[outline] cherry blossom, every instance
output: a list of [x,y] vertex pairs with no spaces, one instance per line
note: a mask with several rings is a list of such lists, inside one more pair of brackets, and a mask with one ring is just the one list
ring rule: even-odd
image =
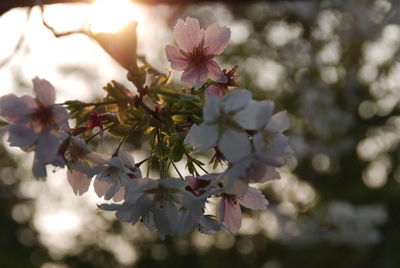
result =
[[251,153],[251,144],[247,134],[233,119],[234,115],[246,107],[250,103],[252,94],[249,90],[242,90],[234,91],[226,95],[221,99],[211,96],[207,98],[207,102],[203,110],[203,116],[204,122],[199,125],[193,125],[191,128],[184,141],[187,146],[194,147],[194,152],[204,152],[218,145],[218,148],[229,162],[236,162]]
[[107,157],[92,151],[83,141],[75,137],[70,137],[69,145],[65,153],[65,158],[68,166],[67,175],[68,181],[73,191],[77,195],[81,195],[87,192],[93,176],[93,164],[106,164],[108,160]]
[[[288,157],[294,154],[290,146],[288,138],[282,133],[290,127],[290,121],[286,112],[282,111],[272,116],[268,123],[256,131],[252,137],[252,153],[243,158],[239,161],[232,164],[222,177],[225,185],[228,189],[227,192],[235,194],[243,194],[247,189],[248,183],[262,183],[271,180],[280,178],[279,172],[275,169],[284,165]],[[257,117],[253,116],[248,121],[243,123],[252,126],[262,125]]]
[[0,114],[6,121],[10,123],[7,127],[9,132],[9,136],[8,140],[11,146],[15,146],[27,151],[34,151],[35,153],[32,170],[35,177],[40,178],[45,178],[47,174],[45,166],[56,160],[58,151],[63,139],[60,134],[59,130],[69,130],[68,122],[69,116],[66,110],[61,106],[55,105],[55,88],[46,80],[37,77],[33,79],[34,91],[36,98],[28,96],[17,97],[14,93],[6,95],[0,98]]
[[224,227],[232,233],[236,233],[240,229],[241,225],[241,212],[240,205],[255,210],[262,210],[267,208],[268,202],[265,198],[263,194],[257,189],[249,186],[245,194],[241,197],[235,196],[236,195],[223,194],[219,206],[219,214],[220,220]]
[[225,27],[221,27],[216,23],[212,24],[205,30],[200,28],[199,20],[187,16],[186,21],[179,19],[174,29],[174,36],[178,47],[166,46],[167,59],[171,62],[171,67],[178,71],[184,71],[181,78],[182,82],[188,86],[197,89],[201,87],[208,78],[214,81],[225,83],[226,79],[217,63],[212,59],[222,53],[227,46],[230,38],[231,33],[229,29]]
[[135,224],[141,217],[147,227],[151,230],[157,229],[160,235],[163,236],[167,234],[175,234],[179,233],[179,211],[182,206],[184,190],[186,184],[184,181],[170,178],[157,180],[145,178],[145,179],[138,180],[138,184],[132,184],[127,187],[127,196],[123,204],[103,204],[98,207],[101,209],[111,211],[117,211],[116,215],[119,220]]
[[135,162],[133,156],[129,153],[123,150],[119,150],[118,155],[113,157],[103,165],[98,166],[93,168],[92,171],[96,175],[94,183],[94,187],[96,194],[100,197],[104,196],[106,200],[113,198],[114,201],[122,201],[125,197],[125,187],[138,179],[143,178],[140,169],[135,166]]

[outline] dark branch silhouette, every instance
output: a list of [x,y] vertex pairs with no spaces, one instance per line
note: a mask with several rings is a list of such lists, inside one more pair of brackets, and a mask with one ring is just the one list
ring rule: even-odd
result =
[[[13,0],[0,0],[0,16],[6,12],[13,8],[20,7],[32,7],[38,5],[43,5],[58,4],[62,3],[66,4],[71,3],[86,3],[88,4],[94,2],[94,0],[17,0],[19,1]],[[148,4],[184,4],[204,2],[224,2],[230,4],[239,3],[243,3],[257,1],[255,0],[130,0],[135,3]],[[270,2],[278,2],[281,0],[267,0]]]

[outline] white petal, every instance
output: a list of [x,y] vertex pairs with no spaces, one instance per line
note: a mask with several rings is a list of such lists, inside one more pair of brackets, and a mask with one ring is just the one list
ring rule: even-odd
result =
[[239,132],[230,128],[226,129],[218,142],[218,148],[229,162],[234,163],[242,159],[250,154],[251,154],[252,147],[247,134],[243,132]]
[[290,120],[288,116],[286,111],[282,111],[278,113],[277,113],[272,116],[272,120],[269,123],[266,128],[275,132],[280,132],[280,133],[286,130],[290,127]]
[[265,126],[271,118],[272,112],[274,108],[274,104],[269,101],[251,101],[246,107],[235,114],[233,118],[240,126],[247,130],[258,130]]
[[121,150],[119,150],[118,155],[119,158],[126,167],[130,168],[134,168],[135,166],[135,162],[132,154],[128,152]]
[[11,146],[16,146],[21,148],[28,147],[34,144],[37,139],[39,138],[39,134],[35,133],[33,129],[25,126],[23,125],[9,125],[8,128],[9,132],[9,136],[8,141],[9,141]]
[[193,125],[185,138],[184,142],[187,146],[195,148],[195,152],[203,152],[208,150],[215,146],[217,141],[219,132],[217,124],[211,124],[203,123],[199,125]]
[[214,96],[208,96],[207,98],[207,102],[204,107],[203,112],[203,118],[205,122],[211,123],[218,119],[220,115],[220,99]]
[[224,111],[228,113],[237,111],[242,109],[251,101],[252,97],[252,93],[245,89],[240,90],[234,91],[224,96],[222,100],[222,106]]
[[33,98],[29,96],[18,97],[13,94],[8,94],[0,98],[0,115],[10,123],[24,123],[29,120],[28,115],[33,112],[37,105]]
[[53,131],[49,130],[45,130],[40,136],[38,140],[37,145],[35,149],[35,155],[37,158],[42,160],[48,163],[52,162],[55,158],[59,149],[60,145],[60,141],[57,135],[58,134]]
[[88,160],[98,164],[104,164],[108,163],[111,159],[111,157],[107,155],[100,154],[95,152],[92,152],[88,154],[87,153],[86,157]]
[[165,179],[159,180],[159,184],[164,188],[169,189],[178,189],[186,186],[186,182],[180,179],[168,178]]

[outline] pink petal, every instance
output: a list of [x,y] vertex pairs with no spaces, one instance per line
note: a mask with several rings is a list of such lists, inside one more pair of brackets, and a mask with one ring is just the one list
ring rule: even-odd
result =
[[204,40],[205,40],[204,46],[207,50],[207,53],[213,55],[218,55],[222,53],[227,46],[231,35],[231,32],[229,28],[225,27],[221,27],[216,23],[214,23],[207,28],[205,32],[205,36]]
[[86,175],[86,174],[73,170],[68,169],[67,174],[68,181],[73,190],[74,193],[79,196],[88,191],[89,186],[91,181]]
[[54,104],[55,102],[55,90],[54,88],[47,80],[38,78],[38,77],[33,78],[34,90],[36,96],[40,103],[44,105],[45,106],[50,106]]
[[8,94],[0,98],[0,115],[10,123],[25,123],[28,119],[28,115],[34,112],[34,110],[37,106],[33,98],[29,96],[25,96],[19,97],[13,94]]
[[176,42],[180,48],[187,52],[191,53],[194,49],[198,47],[203,38],[204,34],[204,30],[200,29],[199,20],[187,17],[185,23],[183,20],[179,19],[174,29],[174,35]]
[[249,186],[247,191],[243,197],[238,199],[239,203],[244,206],[251,209],[255,210],[259,210],[266,209],[268,202],[262,193],[257,189],[253,187]]
[[105,195],[105,194],[113,185],[107,182],[101,180],[95,179],[93,184],[94,188],[95,191],[99,198],[100,197],[101,197]]
[[233,204],[226,198],[222,198],[221,202],[220,203],[220,219],[227,229],[233,233],[235,233],[240,229],[241,225],[241,211],[240,207],[238,203],[234,204]]
[[135,166],[135,162],[133,157],[132,154],[122,150],[121,149],[118,153],[118,156],[122,163],[126,166],[130,168],[134,168]]
[[113,201],[118,202],[122,201],[123,199],[124,201],[125,195],[125,187],[121,186],[123,187],[120,187],[118,191],[113,197]]
[[196,90],[200,88],[207,80],[208,76],[208,69],[204,67],[199,67],[195,68],[191,68],[184,71],[182,75],[181,80],[184,84],[190,87],[194,87]]
[[207,97],[208,96],[215,96],[219,98],[220,100],[223,96],[223,94],[225,87],[226,86],[218,85],[212,85],[207,88],[205,93]]
[[171,46],[167,45],[165,49],[166,50],[166,54],[168,59],[171,63],[172,70],[173,69],[179,71],[183,71],[187,66],[189,64],[189,60],[180,52],[178,48]]
[[214,81],[223,83],[227,81],[227,79],[221,70],[219,66],[215,61],[211,60],[210,60],[206,62],[206,67],[208,71],[208,77],[212,80]]

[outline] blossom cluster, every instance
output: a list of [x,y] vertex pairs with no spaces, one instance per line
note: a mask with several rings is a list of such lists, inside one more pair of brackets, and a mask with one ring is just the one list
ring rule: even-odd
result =
[[[166,46],[166,56],[174,70],[182,72],[181,80],[186,87],[174,89],[169,75],[158,74],[148,64],[138,67],[135,62],[128,70],[128,78],[137,89],[137,95],[114,80],[104,87],[106,94],[101,102],[89,103],[78,101],[69,101],[59,104],[55,104],[55,89],[47,80],[37,78],[33,79],[34,98],[29,96],[16,97],[13,93],[0,98],[0,115],[6,122],[10,145],[35,153],[32,170],[36,178],[47,178],[46,166],[66,168],[68,181],[77,196],[87,192],[92,182],[97,196],[116,202],[97,205],[101,210],[114,211],[119,220],[134,224],[140,221],[152,231],[157,231],[160,236],[184,234],[194,230],[210,234],[220,230],[236,233],[241,227],[241,206],[256,210],[267,209],[268,201],[255,184],[280,178],[277,168],[281,167],[292,153],[287,137],[282,133],[290,127],[289,117],[285,111],[274,113],[274,103],[266,100],[254,100],[250,91],[246,89],[238,89],[237,65],[229,71],[222,70],[214,58],[222,53],[227,46],[230,38],[230,30],[215,23],[205,29],[200,28],[199,20],[187,17],[185,21],[179,20],[174,29],[174,35],[177,46]],[[132,133],[141,133],[140,138],[149,142],[150,156],[137,164],[131,154],[121,148]],[[112,154],[106,155],[93,151],[91,144],[95,137],[103,138],[104,133],[122,139]],[[209,174],[202,162],[195,156],[199,153],[210,156],[215,169],[219,164],[226,169],[222,172]],[[190,176],[183,177],[176,164],[185,158]],[[160,179],[148,178],[150,168],[159,169]],[[169,170],[172,166],[181,178],[171,178]],[[140,168],[147,161],[148,170],[146,177]],[[215,200],[219,200],[215,211],[213,205]],[[74,119],[74,128],[68,124]]]

